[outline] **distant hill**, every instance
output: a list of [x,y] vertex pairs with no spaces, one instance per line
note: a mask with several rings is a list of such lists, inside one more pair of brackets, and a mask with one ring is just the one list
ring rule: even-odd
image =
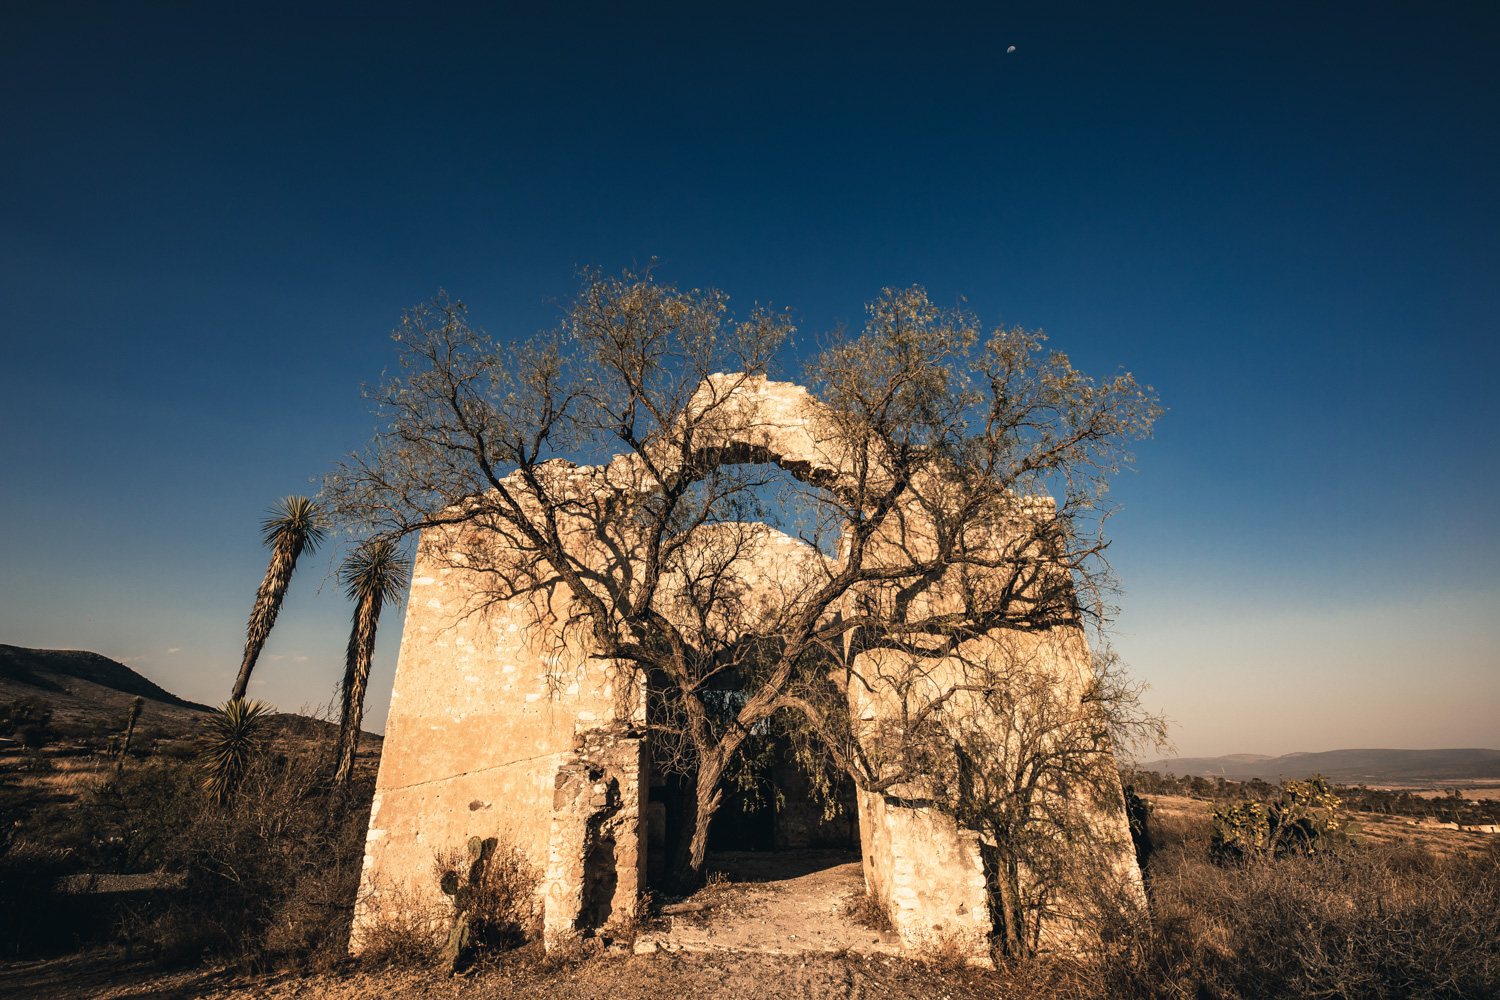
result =
[[[146,702],[140,721],[143,730],[154,732],[158,739],[177,740],[193,738],[201,729],[203,715],[214,710],[209,706],[180,698],[118,661],[90,651],[33,649],[0,644],[0,703],[33,696],[49,704],[54,722],[75,735],[117,731],[133,696],[144,697]],[[268,717],[272,728],[282,736],[300,739],[327,738],[337,727],[326,722],[292,713],[275,713]],[[360,738],[361,756],[378,755],[383,737],[363,731]]]
[[0,644],[0,679],[56,694],[71,693],[65,678],[73,678],[131,696],[139,696],[165,704],[202,711],[210,711],[208,706],[188,701],[170,693],[124,664],[94,652],[75,650],[52,650],[32,649]]
[[73,733],[113,731],[120,726],[131,699],[137,695],[147,700],[140,724],[147,729],[156,728],[173,736],[196,730],[209,707],[176,696],[124,664],[97,653],[73,650],[46,650],[0,645],[0,702],[32,697],[45,701],[52,710],[54,723]]
[[1238,754],[1219,757],[1164,759],[1141,765],[1144,770],[1187,776],[1223,777],[1234,780],[1262,779],[1273,783],[1280,778],[1302,778],[1318,773],[1340,783],[1390,784],[1493,779],[1500,779],[1500,750],[1475,748],[1432,750],[1352,749],[1310,753],[1294,753],[1276,757],[1251,754]]

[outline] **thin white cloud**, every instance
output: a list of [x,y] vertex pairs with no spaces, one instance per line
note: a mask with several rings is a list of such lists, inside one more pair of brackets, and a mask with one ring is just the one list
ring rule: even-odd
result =
[[180,651],[180,647],[172,647],[165,650],[170,654],[172,654]]

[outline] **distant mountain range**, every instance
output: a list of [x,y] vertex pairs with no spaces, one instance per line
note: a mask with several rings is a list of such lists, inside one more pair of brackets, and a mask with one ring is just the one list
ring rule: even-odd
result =
[[[0,701],[35,695],[53,704],[57,721],[90,724],[112,723],[137,694],[151,702],[150,717],[174,730],[193,725],[211,707],[179,698],[119,661],[89,651],[32,649],[0,644]],[[1187,776],[1223,777],[1232,780],[1304,778],[1318,772],[1336,782],[1352,784],[1421,784],[1476,780],[1500,780],[1500,750],[1476,748],[1430,750],[1352,749],[1273,756],[1252,754],[1156,760],[1140,766],[1144,770]],[[277,721],[294,728],[322,724],[293,715],[280,715]],[[381,737],[365,733],[362,741],[378,747]]]
[[1144,770],[1187,776],[1222,777],[1233,780],[1262,779],[1273,783],[1281,778],[1300,779],[1316,773],[1345,784],[1415,784],[1489,779],[1500,780],[1500,750],[1476,748],[1428,750],[1376,749],[1351,749],[1277,756],[1238,754],[1216,757],[1160,759],[1140,766]]

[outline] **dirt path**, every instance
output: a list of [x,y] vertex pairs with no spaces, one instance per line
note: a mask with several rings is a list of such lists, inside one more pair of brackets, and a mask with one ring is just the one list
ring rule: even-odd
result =
[[859,855],[851,852],[810,850],[773,853],[724,853],[709,858],[709,870],[723,874],[727,881],[714,880],[687,902],[708,907],[702,911],[663,918],[664,926],[641,935],[635,945],[636,954],[683,951],[704,952],[747,952],[770,955],[800,955],[808,953],[899,954],[901,950],[897,935],[863,926],[848,915],[850,904],[865,893]]

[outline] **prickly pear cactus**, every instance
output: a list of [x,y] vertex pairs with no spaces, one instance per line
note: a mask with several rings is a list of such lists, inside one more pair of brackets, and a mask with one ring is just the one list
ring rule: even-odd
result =
[[1153,808],[1149,802],[1137,794],[1133,785],[1127,785],[1123,788],[1129,829],[1138,864],[1144,870],[1154,850],[1154,839],[1152,835],[1150,818]]
[[1313,854],[1337,851],[1358,843],[1363,830],[1357,822],[1340,823],[1335,812],[1342,801],[1331,791],[1322,775],[1315,775],[1304,781],[1289,781],[1284,783],[1281,799],[1273,808],[1272,824],[1275,853]]
[[1270,842],[1269,812],[1258,802],[1244,802],[1228,807],[1215,807],[1212,816],[1212,831],[1210,843],[1210,853],[1215,860],[1224,861],[1265,855]]
[[1216,807],[1213,812],[1213,830],[1210,845],[1211,856],[1221,861],[1254,857],[1279,857],[1289,854],[1307,855],[1336,852],[1360,843],[1363,828],[1356,822],[1340,822],[1336,812],[1341,803],[1320,774],[1307,779],[1283,782],[1279,799],[1268,807],[1254,802],[1245,802],[1229,807]]

